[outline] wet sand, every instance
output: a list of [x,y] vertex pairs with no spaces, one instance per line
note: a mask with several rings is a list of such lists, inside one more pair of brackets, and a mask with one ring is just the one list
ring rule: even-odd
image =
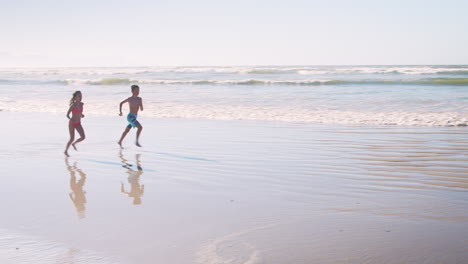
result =
[[135,130],[128,134],[122,151],[116,143],[125,127],[125,118],[89,116],[82,120],[88,139],[77,145],[78,151],[70,150],[68,159],[62,154],[68,137],[66,118],[61,114],[20,113],[0,112],[4,126],[0,133],[2,140],[0,147],[2,190],[0,194],[0,263],[234,263],[456,263],[465,263],[468,255],[468,129],[464,127],[408,127],[386,126],[375,127],[319,125],[272,122],[140,118],[144,128],[141,139],[142,149],[134,145]]

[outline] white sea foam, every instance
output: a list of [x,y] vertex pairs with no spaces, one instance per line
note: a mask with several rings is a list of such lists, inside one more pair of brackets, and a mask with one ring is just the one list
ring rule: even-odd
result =
[[[33,81],[27,80],[20,82],[24,84],[57,84],[80,85],[126,85],[135,83],[140,84],[171,85],[305,85],[309,86],[322,85],[399,85],[403,84],[414,85],[447,85],[468,86],[468,78],[434,78],[412,79],[363,79],[359,80],[333,79],[283,79],[279,80],[271,79],[140,79],[118,78],[105,78],[101,79],[74,79],[43,81]],[[9,80],[0,80],[0,84],[10,84],[16,82]]]
[[[145,111],[140,113],[143,117],[166,118],[183,118],[225,120],[255,120],[289,122],[308,123],[337,124],[370,125],[427,126],[468,126],[468,112],[438,112],[394,111],[366,111],[325,109],[319,110],[300,107],[278,106],[266,106],[206,104],[170,103],[160,103],[146,105]],[[1,111],[20,112],[38,112],[61,113],[65,114],[67,107],[64,101],[52,100],[12,100],[6,98],[0,101],[0,107]],[[85,109],[86,115],[102,115],[115,116],[117,112],[117,101],[88,100]]]
[[251,107],[238,107],[234,106],[228,107],[220,107],[180,105],[180,106],[171,105],[166,107],[162,106],[158,107],[151,112],[150,116],[163,117],[194,118],[203,118],[221,120],[260,120],[307,123],[342,124],[383,125],[431,126],[468,126],[468,113],[458,113],[448,112],[438,113],[402,112],[398,111],[388,112],[354,111],[332,110],[311,110],[295,108]]
[[136,83],[141,84],[173,85],[249,85],[298,85],[318,85],[330,83],[337,83],[341,81],[312,79],[304,80],[280,80],[258,79],[223,79],[219,80],[209,79],[141,79],[116,78],[106,78],[102,79],[68,79],[61,81],[57,81],[54,83],[65,83],[69,85],[124,85]]
[[72,75],[83,75],[88,76],[97,75],[125,75],[144,74],[179,73],[198,74],[202,73],[213,74],[251,74],[260,75],[265,74],[269,75],[282,74],[316,75],[345,74],[393,74],[416,75],[454,73],[468,75],[468,66],[299,66],[213,66],[209,67],[187,66],[185,67],[126,67],[104,68],[6,68],[1,70],[0,74],[30,75],[37,76]]

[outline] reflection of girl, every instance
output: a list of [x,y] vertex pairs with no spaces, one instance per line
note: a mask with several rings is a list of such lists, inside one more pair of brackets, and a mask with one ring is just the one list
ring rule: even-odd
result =
[[[76,144],[84,140],[85,136],[84,130],[81,124],[81,118],[84,118],[83,111],[83,105],[85,105],[81,102],[82,98],[82,95],[80,91],[75,91],[71,100],[70,101],[70,107],[68,111],[66,117],[70,120],[68,126],[69,127],[70,139],[67,144],[64,153],[67,156],[69,156],[68,152],[68,148],[69,148],[71,144],[76,151]],[[80,138],[73,142],[75,134],[75,129],[79,132]],[[70,113],[72,113],[72,117],[70,119]]]
[[[86,175],[84,172],[77,168],[76,163],[71,167],[68,162],[68,157],[66,160],[67,169],[68,169],[70,173],[70,188],[73,192],[70,192],[69,196],[73,203],[77,211],[80,218],[85,218],[85,208],[86,198],[85,193],[86,193],[83,189],[86,179]],[[79,173],[80,178],[77,182],[76,173]]]

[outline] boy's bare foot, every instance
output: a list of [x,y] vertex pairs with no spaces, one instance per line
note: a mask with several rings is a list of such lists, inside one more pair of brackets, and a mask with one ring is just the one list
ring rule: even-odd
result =
[[140,142],[137,142],[135,143],[137,147],[141,147],[142,146],[138,143]]
[[77,150],[77,149],[75,145],[75,143],[73,143],[72,146],[73,147],[76,152]]
[[118,142],[118,146],[119,145],[121,149],[123,149],[122,144],[121,142]]
[[69,157],[69,153],[68,155],[67,151],[64,151],[64,154],[68,157]]

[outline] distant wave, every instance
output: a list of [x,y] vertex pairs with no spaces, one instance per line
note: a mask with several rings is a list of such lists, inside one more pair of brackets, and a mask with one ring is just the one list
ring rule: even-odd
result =
[[15,81],[10,80],[6,80],[0,79],[0,84],[11,84],[15,82]]
[[437,85],[460,86],[468,86],[468,78],[428,78],[426,79],[412,79],[390,80],[320,80],[316,79],[306,80],[279,80],[257,79],[224,80],[142,80],[120,79],[85,80],[69,80],[66,82],[71,84],[76,83],[95,85],[125,85],[133,83],[148,84],[177,85],[302,85],[306,86],[329,85],[396,85],[400,84],[411,85]]
[[228,74],[235,75],[266,75],[271,76],[288,74],[297,75],[311,75],[315,76],[332,75],[352,75],[356,74],[361,75],[417,75],[468,75],[468,65],[460,65],[432,66],[428,65],[414,66],[379,66],[374,66],[209,66],[205,67],[197,66],[175,67],[127,67],[123,68],[119,67],[109,68],[94,67],[86,68],[61,68],[33,69],[5,69],[0,71],[0,73],[27,76],[46,76],[69,75],[144,75],[150,76],[171,73],[186,75],[203,74],[224,75]]
[[106,79],[95,80],[91,80],[85,81],[85,84],[96,85],[120,85],[133,83],[137,82],[132,80],[124,78],[104,78]]
[[296,69],[285,67],[238,67],[232,66],[234,67],[185,67],[165,68],[161,68],[148,70],[143,73],[153,73],[151,72],[159,73],[163,72],[186,73],[208,73],[231,74],[273,74],[294,73]]
[[162,68],[154,68],[139,72],[137,73],[145,74],[171,72],[176,73],[203,73],[226,74],[239,74],[244,75],[248,74],[259,75],[293,74],[306,75],[332,75],[367,74],[390,74],[413,75],[444,74],[468,75],[468,66],[269,66],[256,67],[240,66],[237,67],[234,66],[230,67],[184,67]]
[[393,75],[468,75],[468,67],[332,67],[319,66],[315,67],[204,67],[164,68],[150,69],[138,72],[136,74],[157,74],[171,72],[171,73],[192,74],[202,73],[217,74],[250,75],[282,75],[287,74],[310,75],[351,75],[355,74],[386,75],[386,74]]
[[108,86],[117,85],[144,84],[167,85],[255,85],[287,85],[308,86],[331,85],[416,85],[435,85],[458,86],[468,86],[468,78],[435,78],[413,79],[381,79],[349,80],[342,79],[340,80],[326,80],[314,79],[292,80],[251,79],[232,79],[228,80],[200,79],[191,80],[171,79],[160,79],[158,80],[144,79],[137,80],[125,78],[106,78],[102,79],[76,79],[54,80],[8,80],[0,79],[0,85],[85,85]]
[[185,73],[210,73],[233,74],[239,74],[243,75],[248,74],[268,75],[283,74],[316,75],[333,75],[366,74],[390,74],[413,75],[457,74],[458,75],[468,75],[468,66],[272,66],[254,67],[240,66],[238,67],[186,67],[164,68],[149,69],[143,72],[146,73],[160,73],[164,72]]
[[462,70],[446,71],[439,71],[436,73],[441,74],[447,74],[462,75],[468,75],[468,69],[466,70]]
[[368,84],[387,85],[396,85],[400,84],[411,85],[448,85],[453,86],[451,85],[462,86],[468,86],[468,78],[429,78],[425,79],[413,79],[391,80],[358,80],[354,81],[340,80],[331,81],[324,84],[362,84],[364,85]]
[[68,81],[64,80],[10,80],[0,79],[0,85],[67,85],[68,83]]
[[414,82],[414,83],[419,84],[431,84],[450,85],[460,85],[464,86],[468,85],[468,78],[434,78],[430,79],[426,79],[415,81]]

